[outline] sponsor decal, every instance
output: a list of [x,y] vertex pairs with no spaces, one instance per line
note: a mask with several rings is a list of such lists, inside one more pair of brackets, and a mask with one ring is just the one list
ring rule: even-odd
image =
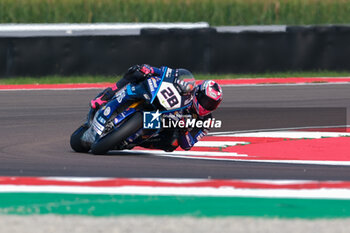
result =
[[203,138],[206,134],[207,132],[208,134],[208,130],[204,130],[206,131],[202,131],[197,134],[198,135],[195,135],[196,140],[198,141],[202,140],[200,139]]
[[152,77],[151,79],[155,89],[156,88],[158,87],[158,86],[156,78]]
[[93,121],[93,127],[96,132],[100,135],[101,135],[104,129],[104,126],[102,125],[97,121]]
[[101,124],[105,124],[106,122],[106,121],[103,117],[99,116],[98,120]]
[[125,118],[125,114],[123,113],[122,113],[121,114],[117,116],[114,120],[114,124],[117,125],[118,123],[119,122],[123,119]]
[[170,78],[171,77],[172,69],[168,68],[166,74],[166,78]]
[[111,111],[110,107],[108,107],[104,110],[104,114],[103,112],[104,116],[108,116],[109,115]]
[[218,97],[218,95],[212,92],[210,92],[209,95],[215,99],[219,98]]
[[161,113],[160,114],[158,109],[156,112],[144,112],[143,115],[143,128],[146,129],[160,129],[161,127],[161,123],[160,119]]
[[188,105],[193,99],[193,96],[192,95],[188,95],[184,98],[186,98],[184,101],[184,105]]
[[117,94],[116,98],[119,103],[121,103],[123,99],[126,95],[125,90],[121,91],[123,92],[118,93],[118,96]]
[[148,94],[143,94],[143,96],[146,100],[150,100],[150,98]]
[[155,90],[155,88],[151,80],[152,79],[148,79],[147,81],[151,92],[153,93]]
[[147,81],[151,92],[153,93],[158,86],[156,79],[152,77],[153,78],[148,79]]

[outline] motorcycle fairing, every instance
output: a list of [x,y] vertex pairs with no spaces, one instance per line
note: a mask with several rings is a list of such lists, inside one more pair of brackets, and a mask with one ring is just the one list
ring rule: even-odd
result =
[[[188,108],[190,105],[192,98],[191,96],[181,96],[174,84],[175,76],[175,70],[165,67],[164,66],[162,77],[158,77],[156,76],[148,78],[146,82],[150,97],[150,103],[152,104],[157,97],[159,102],[165,110],[159,112],[161,113],[168,114]],[[125,97],[132,96],[137,92],[138,94],[137,86],[129,84],[116,93],[114,98],[97,112],[92,123],[93,128],[96,133],[94,136],[95,140],[103,136],[106,127],[112,126],[116,130],[125,119],[137,111],[137,109],[133,107],[129,107],[121,113],[117,115],[114,114],[115,112],[123,101]],[[160,130],[143,130],[142,128],[136,133],[129,136],[126,140],[126,142],[130,143],[142,140],[144,141],[158,134]],[[115,118],[111,121],[110,120],[111,116]],[[129,148],[126,144],[124,148]],[[123,150],[123,146],[119,148]],[[110,125],[110,123],[114,124]]]

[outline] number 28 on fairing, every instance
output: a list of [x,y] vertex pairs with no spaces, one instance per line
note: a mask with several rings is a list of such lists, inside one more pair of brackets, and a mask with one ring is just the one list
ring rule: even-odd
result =
[[168,110],[175,109],[181,107],[181,96],[178,92],[177,90],[172,83],[164,82],[163,82],[157,95],[158,99],[162,106]]

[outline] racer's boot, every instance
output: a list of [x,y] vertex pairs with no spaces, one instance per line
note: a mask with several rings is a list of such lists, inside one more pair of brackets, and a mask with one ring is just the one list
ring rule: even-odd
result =
[[117,85],[113,85],[115,86],[109,87],[105,89],[100,93],[92,100],[91,99],[90,106],[94,109],[98,109],[103,105],[107,103],[115,94],[118,90],[118,89]]

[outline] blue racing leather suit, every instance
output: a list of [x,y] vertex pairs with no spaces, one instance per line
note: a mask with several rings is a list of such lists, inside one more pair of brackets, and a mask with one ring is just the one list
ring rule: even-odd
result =
[[[148,148],[159,149],[167,151],[171,151],[175,150],[179,146],[185,150],[190,150],[194,145],[197,142],[208,133],[209,129],[204,127],[200,128],[195,128],[164,130],[156,136],[149,139],[141,144],[140,146]],[[94,108],[98,108],[101,102],[103,104],[113,97],[116,92],[130,83],[138,83],[144,81],[147,77],[154,76],[161,76],[163,73],[163,67],[159,68],[146,65],[136,65],[129,68],[127,72],[122,79],[117,82],[114,86],[107,88],[91,101],[91,106]],[[204,121],[210,118],[212,118],[212,114],[203,117],[199,116],[191,104],[187,109],[182,110],[179,114],[186,115],[190,115],[195,119]],[[141,99],[144,93],[134,93]]]

